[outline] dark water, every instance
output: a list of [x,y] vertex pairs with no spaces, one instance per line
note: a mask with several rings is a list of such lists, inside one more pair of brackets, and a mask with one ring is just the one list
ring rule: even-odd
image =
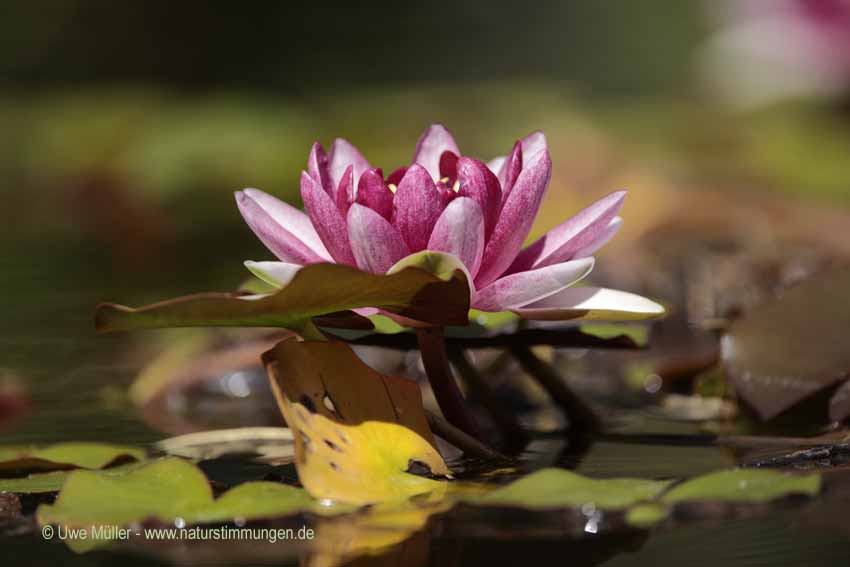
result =
[[[201,237],[186,242],[163,258],[155,255],[129,270],[101,245],[74,240],[4,244],[0,314],[0,371],[27,393],[32,407],[28,415],[3,429],[3,443],[12,444],[83,440],[136,444],[150,443],[166,435],[147,426],[124,396],[126,388],[149,355],[144,346],[155,334],[96,336],[91,325],[92,308],[99,300],[114,299],[133,304],[200,289],[227,289],[239,281],[241,233],[229,244],[222,244],[214,254],[199,254]],[[486,523],[504,528],[496,535],[438,520],[403,546],[402,552],[360,560],[357,564],[430,565],[514,565],[526,562],[539,565],[674,566],[810,566],[850,564],[850,534],[844,517],[826,502],[816,502],[750,518],[685,522],[646,534],[605,534],[552,537],[512,536],[511,520],[495,515]],[[571,454],[558,439],[536,441],[524,459],[529,466],[564,466],[593,477],[632,476],[667,478],[692,475],[735,464],[733,455],[717,447],[598,442],[581,455]],[[45,542],[37,535],[5,535],[0,540],[4,556],[21,565],[161,565],[163,559],[121,550],[75,555],[59,542]],[[276,563],[298,564],[297,555]]]

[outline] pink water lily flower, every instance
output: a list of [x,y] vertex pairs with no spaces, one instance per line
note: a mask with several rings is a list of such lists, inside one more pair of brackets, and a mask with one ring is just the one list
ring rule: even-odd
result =
[[418,140],[411,164],[385,176],[381,168],[374,168],[348,141],[336,138],[327,154],[319,143],[314,143],[299,185],[307,214],[255,188],[236,192],[237,205],[248,225],[281,262],[246,262],[246,266],[259,277],[279,287],[285,285],[303,265],[322,262],[347,264],[368,272],[384,274],[407,256],[426,250],[452,255],[464,266],[470,281],[472,307],[484,311],[512,311],[531,319],[611,318],[628,319],[658,316],[664,308],[645,298],[625,292],[591,287],[570,287],[590,273],[594,263],[593,253],[614,236],[623,221],[618,215],[626,193],[617,191],[595,202],[523,249],[551,177],[552,163],[543,132],[535,132],[516,142],[509,154],[486,163],[462,155],[451,133],[443,125],[432,124]]

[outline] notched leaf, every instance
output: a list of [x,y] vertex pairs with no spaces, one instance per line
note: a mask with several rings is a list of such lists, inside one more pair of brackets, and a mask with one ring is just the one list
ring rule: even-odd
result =
[[450,472],[438,452],[424,413],[419,386],[410,380],[382,375],[364,364],[345,343],[337,342],[302,342],[287,339],[263,356],[280,407],[289,426],[295,431],[296,464],[302,484],[314,497],[356,503],[367,503],[408,498],[414,495],[437,490],[441,483],[407,473],[411,462],[421,463],[435,477],[447,477]]

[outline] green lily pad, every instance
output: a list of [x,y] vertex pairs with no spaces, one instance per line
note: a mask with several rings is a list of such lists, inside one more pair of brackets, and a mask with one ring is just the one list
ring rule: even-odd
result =
[[613,510],[626,508],[640,502],[654,499],[669,485],[669,481],[660,481],[632,478],[592,479],[562,469],[546,468],[513,482],[482,497],[475,498],[473,502],[483,505],[512,506],[533,509],[575,508],[587,504],[593,504],[596,508]]
[[62,470],[45,473],[32,474],[26,477],[18,478],[10,478],[0,479],[0,492],[10,492],[22,494],[30,494],[54,492],[59,491],[70,473],[69,471]]
[[0,475],[4,471],[35,471],[71,469],[75,468],[98,469],[123,462],[144,459],[146,455],[143,449],[128,446],[83,442],[66,442],[43,447],[24,447],[18,446],[0,447]]
[[[181,297],[137,308],[113,304],[102,304],[96,309],[95,324],[98,331],[113,331],[171,327],[214,326],[243,326],[282,327],[301,330],[314,318],[362,307],[376,307],[408,318],[435,324],[466,324],[469,305],[469,290],[466,278],[462,272],[454,271],[447,281],[422,269],[410,268],[388,275],[370,274],[349,266],[334,264],[312,264],[301,269],[287,286],[270,295],[248,296],[226,293],[205,293]],[[321,322],[326,326],[334,325],[332,317]]]
[[113,537],[108,530],[98,530],[99,527],[117,528],[148,520],[157,520],[171,524],[180,518],[185,525],[231,521],[236,518],[246,519],[277,518],[313,509],[315,502],[303,489],[272,482],[248,482],[228,491],[216,499],[208,481],[201,470],[193,464],[178,458],[165,458],[121,471],[74,471],[69,474],[55,503],[41,505],[36,512],[39,525],[60,525],[87,535],[65,540],[69,547],[79,552],[90,550],[107,543]]
[[661,501],[670,504],[692,501],[714,501],[748,503],[762,503],[795,494],[813,496],[819,493],[821,488],[821,479],[819,474],[794,474],[771,470],[755,469],[734,469],[721,471],[697,477],[676,486],[662,496]]

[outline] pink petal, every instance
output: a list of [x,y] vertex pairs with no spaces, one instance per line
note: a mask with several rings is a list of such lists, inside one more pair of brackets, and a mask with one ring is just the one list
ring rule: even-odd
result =
[[503,274],[514,260],[529,232],[536,216],[551,176],[551,161],[548,151],[544,149],[521,172],[514,187],[505,202],[498,221],[486,246],[480,269],[475,282],[477,288],[482,288]]
[[302,212],[269,195],[255,189],[247,189],[235,193],[237,205],[245,221],[266,247],[284,262],[306,264],[326,261],[330,257],[318,237],[307,216]]
[[526,319],[545,320],[562,320],[575,319],[598,320],[637,320],[657,317],[664,314],[665,310],[663,306],[647,298],[623,291],[594,287],[578,287],[563,290],[544,299],[514,310],[517,314]]
[[359,179],[355,202],[369,207],[377,212],[386,219],[390,220],[393,210],[393,194],[385,184],[382,171],[380,168],[366,170]]
[[598,236],[596,240],[579,250],[574,254],[574,258],[580,258],[593,255],[598,250],[614,237],[621,227],[623,222],[622,218],[616,215]]
[[591,257],[506,276],[479,290],[476,294],[473,304],[474,308],[487,311],[501,311],[522,306],[543,299],[564,289],[583,278],[592,270],[595,260]]
[[395,185],[397,187],[403,178],[407,171],[408,167],[406,166],[402,166],[390,173],[386,180],[387,184]]
[[530,161],[540,152],[548,149],[546,137],[542,131],[535,131],[523,138],[520,142],[523,156],[526,161]]
[[484,216],[485,224],[485,239],[490,237],[498,220],[501,207],[501,190],[498,179],[482,162],[466,157],[462,157],[456,161],[457,171],[457,179],[459,184],[458,195],[471,198],[477,202]]
[[477,273],[483,254],[485,240],[484,233],[484,219],[479,205],[472,199],[465,197],[459,197],[451,202],[439,217],[434,227],[427,246],[428,250],[443,252],[457,256],[466,267],[472,277]]
[[523,163],[523,155],[521,142],[517,142],[501,167],[499,173],[499,178],[502,188],[502,201],[505,201],[513,188],[522,169]]
[[439,163],[439,171],[441,179],[447,178],[454,179],[457,177],[457,167],[459,156],[451,151],[446,151],[440,156]]
[[605,235],[609,224],[621,208],[626,194],[625,191],[617,191],[592,204],[550,231],[521,252],[511,266],[509,272],[514,273],[546,266],[572,259],[578,251],[592,246]]
[[348,239],[348,232],[345,220],[333,200],[310,175],[302,171],[301,180],[301,193],[305,208],[319,236],[333,259],[337,262],[351,265],[355,265],[355,260]]
[[349,236],[357,266],[362,270],[378,274],[384,274],[393,264],[410,253],[398,230],[385,219],[371,208],[356,203],[351,206],[347,217]]
[[494,158],[487,162],[487,166],[495,175],[499,176],[500,171],[508,156],[499,156]]
[[399,184],[394,199],[394,206],[393,223],[398,229],[410,250],[417,251],[425,249],[435,223],[445,207],[445,202],[442,198],[428,172],[421,165],[413,164],[407,171],[404,177]]
[[360,179],[361,174],[371,167],[366,159],[354,145],[342,138],[338,138],[333,141],[328,154],[329,168],[329,174],[333,187],[338,186],[348,166],[353,166],[353,174],[355,182]]
[[319,142],[315,142],[312,147],[308,159],[308,167],[307,171],[312,178],[320,185],[328,195],[333,195],[336,186],[332,182],[329,173],[329,167],[327,154]]
[[353,165],[349,165],[343,173],[337,188],[335,199],[337,207],[343,216],[347,215],[348,210],[355,199],[354,194],[354,182]]
[[458,147],[451,133],[441,124],[433,124],[429,126],[418,140],[412,162],[422,165],[428,172],[435,183],[439,179],[439,161],[444,151],[449,151],[457,155],[461,155]]

